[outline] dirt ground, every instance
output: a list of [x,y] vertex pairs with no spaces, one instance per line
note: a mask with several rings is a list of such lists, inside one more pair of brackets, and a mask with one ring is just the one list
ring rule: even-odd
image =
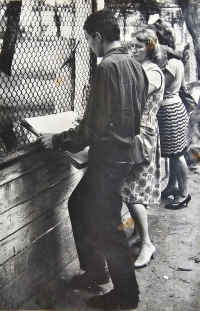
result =
[[[192,199],[187,207],[176,211],[164,209],[164,205],[170,200],[163,200],[161,205],[152,207],[147,210],[148,214],[150,237],[156,247],[156,254],[155,259],[150,262],[149,266],[135,271],[140,288],[140,302],[137,311],[200,311],[200,243],[199,239],[200,233],[200,165],[190,168],[188,181],[189,189]],[[101,292],[109,291],[112,287],[111,283],[104,286],[100,286],[83,290],[78,288],[74,288],[69,285],[70,278],[77,272],[78,266],[78,261],[76,260],[66,267],[57,277],[47,284],[45,288],[19,308],[25,310],[59,310],[82,311],[93,310],[85,305],[88,298]],[[132,249],[133,255],[136,255],[139,250],[137,243]],[[164,189],[166,180],[161,183]]]

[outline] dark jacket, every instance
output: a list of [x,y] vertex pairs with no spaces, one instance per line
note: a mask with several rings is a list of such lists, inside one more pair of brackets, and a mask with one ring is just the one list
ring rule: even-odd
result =
[[104,57],[100,65],[97,67],[87,105],[83,118],[79,125],[75,128],[63,133],[54,135],[53,138],[54,149],[67,150],[75,153],[83,150],[86,146],[90,146],[90,154],[96,154],[108,160],[119,162],[132,162],[132,155],[131,148],[133,136],[139,132],[139,127],[141,115],[146,101],[147,95],[148,84],[146,76],[140,64],[132,58],[124,48],[117,48],[109,51]]

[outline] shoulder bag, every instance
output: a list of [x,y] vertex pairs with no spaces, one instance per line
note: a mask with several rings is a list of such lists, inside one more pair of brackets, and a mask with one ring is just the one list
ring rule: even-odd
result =
[[193,97],[192,96],[186,88],[182,87],[181,87],[179,91],[179,95],[188,113],[192,112],[197,104]]
[[153,154],[153,150],[155,141],[155,133],[153,129],[146,127],[142,126],[140,129],[140,134],[136,135],[134,138],[133,149],[134,147],[134,164],[142,164],[146,165],[151,163]]

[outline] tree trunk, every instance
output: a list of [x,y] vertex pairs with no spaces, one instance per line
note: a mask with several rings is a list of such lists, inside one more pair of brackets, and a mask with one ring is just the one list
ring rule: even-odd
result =
[[198,79],[200,79],[200,31],[199,33],[200,25],[200,4],[199,0],[178,0],[178,4],[180,7],[183,13],[184,19],[188,30],[192,37],[195,51],[195,55],[197,63],[198,73]]
[[11,70],[12,62],[15,50],[15,46],[19,29],[19,24],[21,9],[22,1],[11,1],[8,5],[7,9],[5,14],[6,14],[8,19],[7,22],[6,29],[3,40],[3,44],[1,53],[0,58],[0,71],[1,71],[10,76],[11,74]]

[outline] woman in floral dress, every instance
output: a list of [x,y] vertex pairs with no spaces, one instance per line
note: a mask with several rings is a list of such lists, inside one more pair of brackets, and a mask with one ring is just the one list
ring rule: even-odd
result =
[[132,37],[132,55],[142,66],[146,73],[149,83],[148,98],[143,113],[141,123],[141,132],[143,127],[147,127],[155,133],[155,141],[153,151],[153,156],[150,164],[146,165],[134,165],[128,177],[124,181],[121,190],[123,201],[126,203],[131,215],[134,220],[139,233],[141,244],[140,252],[134,264],[136,268],[146,267],[155,251],[155,247],[151,242],[149,237],[148,228],[147,213],[145,207],[149,205],[159,204],[161,195],[161,161],[160,142],[158,124],[156,116],[158,110],[162,102],[164,89],[164,77],[162,72],[156,64],[160,61],[161,54],[156,34],[151,29],[143,29],[143,30],[133,34]]

